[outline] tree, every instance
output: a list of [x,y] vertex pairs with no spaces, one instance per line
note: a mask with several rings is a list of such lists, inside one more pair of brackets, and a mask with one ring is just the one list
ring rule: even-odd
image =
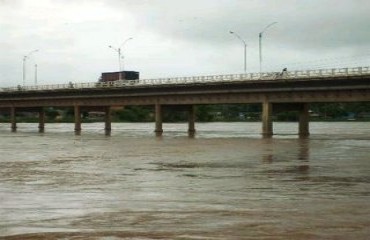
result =
[[211,105],[200,105],[196,107],[196,117],[197,121],[203,122],[207,122],[215,120],[214,119],[214,115],[212,114],[214,107]]

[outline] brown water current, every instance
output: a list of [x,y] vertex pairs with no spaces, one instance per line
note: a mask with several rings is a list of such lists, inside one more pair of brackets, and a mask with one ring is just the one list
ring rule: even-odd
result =
[[37,133],[37,124],[19,124],[17,133],[10,132],[9,124],[0,124],[0,239],[101,239],[105,240],[128,239],[370,239],[370,123],[364,122],[320,123],[310,123],[311,137],[299,138],[296,134],[298,127],[296,123],[274,123],[274,138],[261,138],[260,133],[261,123],[196,123],[197,132],[194,137],[187,137],[187,124],[165,124],[163,137],[155,137],[153,123],[114,123],[110,137],[104,134],[103,123],[82,124],[82,135],[74,135],[73,124],[47,124],[44,133]]

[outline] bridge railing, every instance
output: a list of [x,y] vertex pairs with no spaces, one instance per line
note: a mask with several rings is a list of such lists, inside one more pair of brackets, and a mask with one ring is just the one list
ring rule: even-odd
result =
[[70,82],[65,84],[37,85],[31,86],[21,86],[19,85],[15,87],[0,88],[0,92],[31,91],[35,91],[69,89],[114,88],[121,88],[134,86],[161,85],[195,84],[210,83],[214,82],[219,83],[225,82],[225,83],[242,81],[261,80],[276,80],[303,79],[308,78],[308,79],[344,77],[349,76],[370,75],[370,67],[357,67],[353,68],[342,68],[310,70],[290,71],[259,73],[230,74],[224,75],[212,75],[188,77],[161,78],[151,79],[129,80],[122,81],[102,82],[78,83],[74,83]]

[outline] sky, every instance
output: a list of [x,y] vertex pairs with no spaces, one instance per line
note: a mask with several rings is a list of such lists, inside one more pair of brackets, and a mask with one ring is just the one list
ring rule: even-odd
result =
[[[63,84],[70,82],[96,82],[103,72],[120,71],[118,52],[108,46],[122,49],[121,70],[140,71],[140,79],[244,73],[244,41],[247,45],[247,73],[259,72],[259,33],[272,23],[277,22],[262,33],[262,71],[279,71],[286,67],[288,71],[324,68],[370,66],[370,1],[366,0],[0,0],[0,87],[23,85]],[[25,62],[23,56],[28,56]],[[230,30],[237,34],[230,34]]]

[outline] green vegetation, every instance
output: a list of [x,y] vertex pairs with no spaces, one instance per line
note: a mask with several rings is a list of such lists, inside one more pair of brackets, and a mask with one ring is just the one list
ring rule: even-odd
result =
[[115,113],[113,119],[117,121],[128,122],[149,122],[154,120],[153,115],[153,110],[147,107],[135,106],[128,106],[130,107],[126,107],[122,110]]
[[322,120],[332,120],[351,119],[366,120],[370,120],[370,102],[366,102],[364,103],[316,103],[310,105],[310,109],[314,112],[319,114],[318,118]]
[[[196,105],[196,121],[201,122],[224,121],[260,121],[261,115],[261,104],[225,104],[221,105]],[[344,121],[349,120],[370,121],[370,102],[364,103],[316,103],[310,104],[310,119],[314,121]],[[112,111],[112,121],[117,122],[153,122],[155,114],[153,106],[128,106],[123,109]],[[74,113],[73,108],[66,108],[62,109],[52,108],[45,108],[46,122],[74,122]],[[188,113],[182,108],[173,107],[169,109],[164,108],[163,120],[166,122],[186,122],[188,119]],[[298,112],[288,110],[274,113],[274,121],[298,121]],[[31,113],[19,112],[17,115],[17,122],[38,122],[38,112]],[[84,111],[82,113],[83,122],[104,121],[104,113],[95,114]],[[9,113],[0,114],[0,122],[9,122]]]

